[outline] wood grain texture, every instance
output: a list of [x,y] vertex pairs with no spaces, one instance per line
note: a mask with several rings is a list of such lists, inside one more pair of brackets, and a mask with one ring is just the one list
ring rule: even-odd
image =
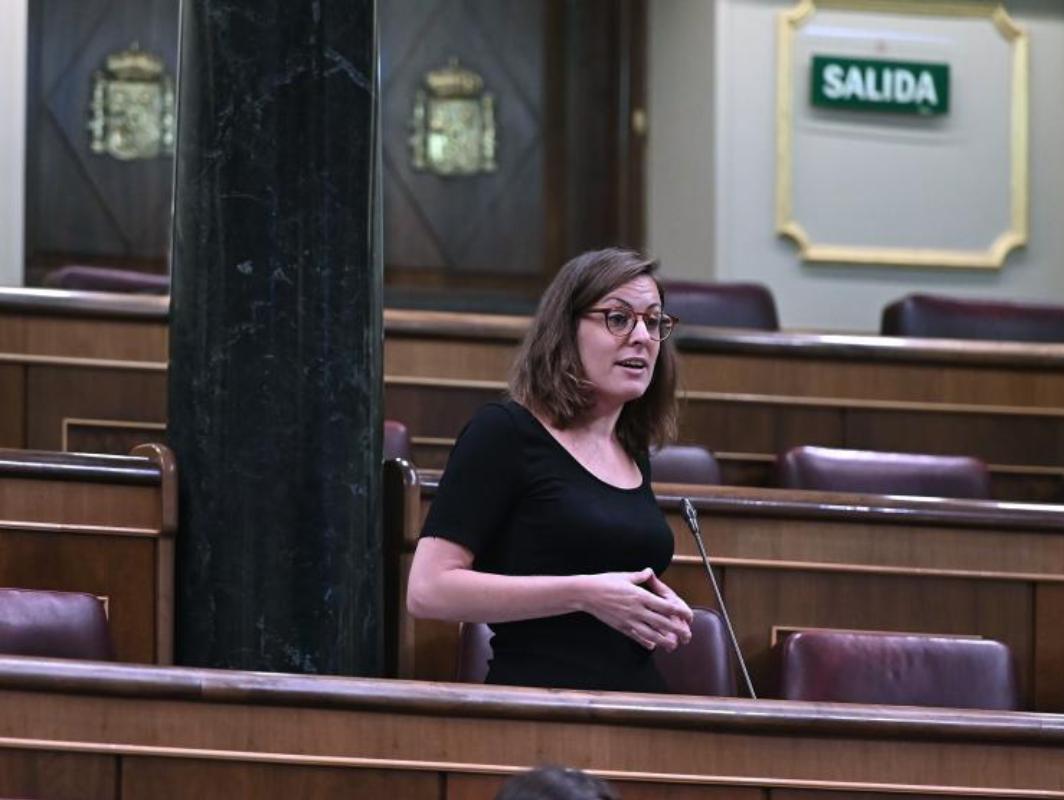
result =
[[173,650],[173,537],[176,531],[176,477],[172,454],[160,444],[150,448],[151,457],[111,458],[25,451],[4,451],[0,464],[0,585],[17,587],[89,592],[107,599],[111,632],[118,660],[148,663],[170,663]]
[[231,800],[235,798],[257,798],[280,797],[331,800],[338,798],[392,798],[399,800],[439,800],[440,779],[432,773],[366,769],[346,770],[329,767],[301,766],[288,767],[269,764],[229,763],[196,759],[126,758],[123,762],[120,799],[125,800],[184,800],[195,797],[199,800]]
[[341,789],[417,797],[480,797],[500,779],[540,763],[561,763],[593,772],[625,788],[625,796],[756,800],[778,791],[848,792],[914,796],[1054,798],[1064,796],[1060,773],[1064,720],[1060,716],[887,707],[576,692],[150,667],[131,667],[25,659],[0,659],[0,746],[31,781],[39,777],[42,752],[117,758],[122,779],[117,798],[216,795],[227,787],[235,797],[248,788],[258,797],[321,796]]
[[42,751],[0,750],[0,795],[7,798],[46,798],[50,800],[114,800],[118,795],[118,758],[113,756]]
[[[36,449],[61,450],[63,445],[64,422],[70,418],[152,423],[158,423],[166,419],[166,373],[153,370],[106,369],[57,366],[34,366],[29,368],[27,383],[27,404],[30,410],[27,431],[27,446]],[[125,453],[130,445],[156,441],[160,438],[157,429],[130,429],[115,444]],[[142,433],[140,438],[131,436],[138,430]]]
[[17,364],[2,364],[0,368],[0,447],[11,448],[22,448],[26,446],[26,411],[25,366]]

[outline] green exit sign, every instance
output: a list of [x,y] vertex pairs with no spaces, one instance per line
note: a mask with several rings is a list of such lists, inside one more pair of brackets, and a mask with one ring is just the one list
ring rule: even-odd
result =
[[815,55],[812,60],[811,91],[812,105],[827,108],[929,115],[939,115],[948,113],[950,96],[949,64],[881,60]]

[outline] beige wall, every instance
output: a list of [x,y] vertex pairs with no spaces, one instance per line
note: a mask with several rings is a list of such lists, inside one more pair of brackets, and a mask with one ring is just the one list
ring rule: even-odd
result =
[[649,117],[647,161],[647,249],[661,259],[665,276],[674,278],[707,279],[712,275],[713,168],[712,92],[713,58],[713,5],[707,0],[650,0],[648,13],[648,113]]
[[0,101],[0,286],[22,285],[23,281],[25,110],[26,76],[27,0],[0,0]]
[[[1064,6],[1055,0],[1015,0],[1006,4],[1014,19],[1029,31],[1031,46],[1031,137],[1030,236],[1027,248],[1012,252],[1001,271],[803,265],[792,243],[774,234],[775,147],[775,23],[777,11],[794,6],[793,0],[705,0],[705,6],[692,13],[690,26],[671,16],[673,0],[651,0],[650,48],[651,90],[670,91],[670,74],[687,66],[702,70],[701,82],[713,96],[714,118],[709,130],[690,134],[714,141],[713,163],[690,160],[682,185],[709,185],[716,200],[711,226],[673,225],[669,217],[687,202],[691,190],[675,191],[664,167],[677,156],[655,152],[669,143],[671,135],[650,136],[648,166],[650,246],[659,254],[684,254],[712,239],[713,257],[701,273],[722,280],[757,280],[774,290],[784,327],[871,331],[877,329],[881,307],[913,290],[961,295],[1064,302],[1064,104],[1059,78],[1064,74]],[[659,99],[650,104],[650,130],[689,124],[678,114],[683,98]],[[672,30],[686,31],[704,26],[712,30],[715,56],[710,70],[691,35],[667,38]],[[692,91],[677,84],[676,93]]]

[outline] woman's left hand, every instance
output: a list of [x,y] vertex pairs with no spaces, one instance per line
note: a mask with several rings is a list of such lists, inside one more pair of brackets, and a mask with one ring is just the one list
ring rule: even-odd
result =
[[690,623],[693,619],[693,613],[687,603],[681,598],[655,574],[651,573],[650,579],[641,584],[641,587],[663,598],[677,603],[685,610],[686,614],[672,616],[677,622],[682,623],[679,645],[683,645],[689,643],[691,639]]

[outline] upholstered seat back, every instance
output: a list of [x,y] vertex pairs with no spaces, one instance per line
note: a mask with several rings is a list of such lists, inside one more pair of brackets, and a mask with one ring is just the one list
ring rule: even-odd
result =
[[[723,622],[715,610],[695,607],[691,628],[692,638],[688,644],[670,653],[660,650],[654,653],[655,662],[670,693],[715,696],[736,696],[736,685],[727,635]],[[486,678],[491,657],[491,630],[484,623],[463,623],[461,627],[456,677],[459,682],[482,683]]]
[[669,445],[651,453],[650,457],[652,478],[655,482],[717,485],[721,483],[721,470],[715,457],[703,447],[692,445]]
[[383,460],[400,458],[410,461],[412,452],[410,437],[407,427],[401,422],[394,420],[385,420],[384,424],[383,445]]
[[52,271],[44,277],[45,286],[61,289],[144,294],[165,294],[169,292],[170,282],[168,275],[155,274],[125,269],[78,265],[68,265]]
[[101,601],[93,595],[83,593],[14,589],[0,589],[0,653],[7,655],[18,655],[96,660],[112,660],[113,649],[106,615]]
[[780,645],[780,697],[792,700],[1015,710],[1020,708],[1018,687],[1010,650],[1003,643],[990,640],[898,634],[862,633],[834,631],[806,631],[790,634]]
[[803,446],[792,449],[780,456],[777,462],[778,484],[784,488],[826,491],[927,496],[975,499],[990,498],[990,482],[988,469],[980,459],[968,457],[895,453]]
[[884,335],[918,337],[1037,342],[1064,342],[1064,306],[1014,302],[964,299],[915,294],[905,297],[885,307],[882,314],[881,331]]
[[779,329],[778,317],[773,296],[766,286],[753,283],[708,283],[672,281],[664,283],[665,297],[665,311],[679,318],[684,325],[702,325],[775,331]]

